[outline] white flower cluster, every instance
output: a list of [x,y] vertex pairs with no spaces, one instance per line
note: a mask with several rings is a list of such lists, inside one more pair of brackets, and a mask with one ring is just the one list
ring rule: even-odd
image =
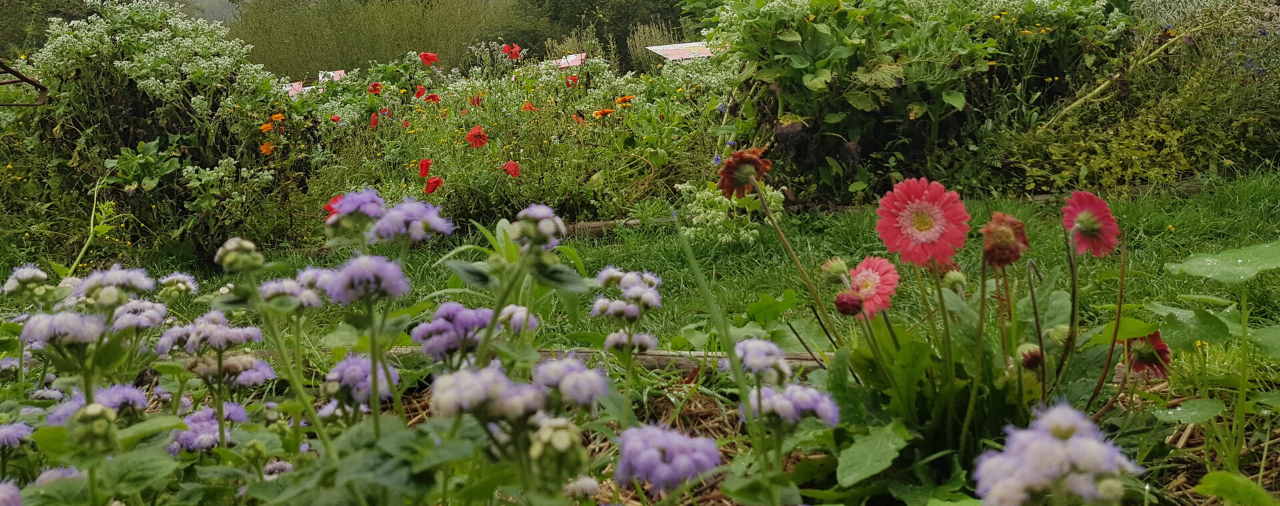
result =
[[[741,199],[728,200],[724,197],[713,182],[700,187],[692,183],[675,185],[683,201],[682,216],[687,225],[681,227],[681,232],[692,241],[713,243],[725,245],[738,244],[752,244],[759,238],[761,225],[755,218],[761,213],[749,211],[743,201],[756,198],[753,194]],[[783,194],[779,191],[765,186],[770,211],[776,215],[783,212]]]

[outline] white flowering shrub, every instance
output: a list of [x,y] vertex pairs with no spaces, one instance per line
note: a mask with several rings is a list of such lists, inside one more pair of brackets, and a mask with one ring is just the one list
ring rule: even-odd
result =
[[[754,243],[759,237],[764,224],[758,196],[753,193],[741,198],[725,199],[715,183],[702,184],[686,183],[675,186],[681,197],[683,223],[688,225],[680,227],[680,232],[692,241],[725,245]],[[776,216],[783,212],[783,193],[766,185],[765,190],[770,211]]]

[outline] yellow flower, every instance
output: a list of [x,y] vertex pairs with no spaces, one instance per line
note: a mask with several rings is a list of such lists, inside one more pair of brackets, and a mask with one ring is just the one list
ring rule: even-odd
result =
[[1035,32],[1028,31],[1030,30],[1021,30],[1019,33],[1023,35],[1031,35]]
[[1001,18],[1001,16],[999,15],[994,15],[991,17],[995,20],[1000,20]]
[[271,115],[271,120],[275,122],[283,121],[286,117],[281,113],[276,113]]
[[1170,224],[1167,226],[1167,230],[1171,232],[1175,231],[1176,229],[1176,227],[1174,225]]

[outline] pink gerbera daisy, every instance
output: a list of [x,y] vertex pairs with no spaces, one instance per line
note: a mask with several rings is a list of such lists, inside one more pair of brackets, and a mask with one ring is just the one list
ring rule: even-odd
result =
[[899,282],[899,275],[892,263],[883,258],[873,256],[864,258],[855,268],[850,270],[850,287],[849,292],[855,294],[862,302],[862,317],[869,318],[881,311],[890,307],[892,298]]
[[898,253],[902,260],[920,266],[927,266],[931,261],[941,264],[950,262],[957,249],[962,246],[970,228],[967,222],[970,218],[958,194],[953,191],[947,191],[943,185],[923,178],[903,180],[881,199],[877,214],[879,218],[876,229],[889,251]]
[[1073,241],[1077,254],[1091,253],[1096,257],[1103,257],[1115,250],[1119,242],[1120,229],[1107,203],[1096,195],[1088,192],[1074,192],[1067,200],[1063,210],[1063,226],[1072,233]]

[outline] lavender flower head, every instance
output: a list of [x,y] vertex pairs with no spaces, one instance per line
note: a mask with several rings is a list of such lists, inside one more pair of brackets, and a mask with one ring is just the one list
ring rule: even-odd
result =
[[295,279],[306,288],[316,290],[323,290],[328,278],[334,275],[335,271],[331,269],[308,267],[298,273]]
[[529,384],[509,384],[489,405],[489,412],[491,416],[514,420],[524,419],[537,413],[545,406],[546,394],[545,387]]
[[8,481],[0,482],[0,506],[22,506],[22,498],[20,489],[10,482]]
[[542,204],[533,204],[517,214],[517,221],[513,226],[511,232],[511,239],[526,245],[548,246],[555,243],[566,234],[566,228],[562,220],[556,216],[552,208]]
[[607,380],[603,373],[598,370],[591,369],[582,371],[571,372],[565,375],[558,385],[558,389],[565,399],[582,406],[590,406],[607,393],[609,385]]
[[62,312],[53,315],[45,314],[38,314],[31,316],[23,326],[21,337],[32,349],[41,349],[47,344],[67,345],[72,344],[89,344],[95,342],[106,328],[102,317],[69,312]]
[[24,289],[43,283],[49,279],[47,274],[32,264],[25,264],[14,269],[3,285],[2,292],[5,294],[12,294]]
[[545,387],[553,388],[558,387],[562,380],[568,375],[575,372],[586,371],[587,367],[580,360],[570,357],[561,359],[551,359],[543,361],[536,365],[534,370],[533,377],[534,383]]
[[[512,386],[512,382],[499,367],[493,365],[479,370],[465,369],[437,377],[432,386],[431,408],[433,412],[442,416],[453,416],[463,413],[479,413],[492,401],[497,401]],[[507,401],[512,404],[496,411],[501,412],[514,412],[517,408],[536,403],[537,399],[517,399],[513,397]],[[529,392],[517,392],[515,397],[536,395]]]
[[115,289],[126,294],[134,294],[152,290],[155,286],[155,281],[148,276],[144,269],[126,269],[116,263],[106,270],[95,271],[85,278],[76,288],[75,295],[82,297],[93,299],[106,294],[104,290]]
[[425,240],[432,234],[448,235],[452,233],[454,227],[451,221],[441,217],[439,207],[408,198],[385,213],[373,226],[369,233],[371,241],[387,241],[403,236],[412,242],[419,242]]
[[441,361],[450,354],[457,352],[467,352],[474,348],[481,338],[481,332],[492,318],[492,310],[485,308],[469,309],[455,302],[446,302],[437,308],[432,321],[417,325],[411,330],[410,334],[414,341],[420,343],[425,354]]
[[61,426],[66,424],[85,404],[83,393],[76,391],[70,398],[55,406],[50,410],[45,420],[45,425],[56,426]]
[[596,281],[602,287],[607,287],[616,284],[622,279],[626,272],[611,265],[610,265],[597,272]]
[[1139,473],[1142,469],[1134,464],[1115,446],[1106,440],[1094,424],[1084,415],[1066,405],[1060,405],[1041,412],[1028,429],[1007,428],[1009,435],[1003,452],[988,451],[978,458],[974,475],[977,482],[976,492],[989,505],[1020,505],[1034,497],[1041,497],[1052,490],[1061,491],[1089,502],[1117,502],[1124,491],[1116,479],[1122,475]]
[[256,360],[253,366],[237,375],[235,382],[238,385],[246,387],[262,385],[267,381],[277,377],[273,369],[267,362],[260,360]]
[[318,307],[324,304],[319,293],[305,286],[297,280],[285,278],[268,281],[259,286],[258,292],[261,299],[268,302],[277,297],[292,297],[297,300],[300,307]]
[[162,323],[167,313],[167,307],[163,304],[142,300],[132,300],[120,306],[114,311],[112,329],[117,332],[129,329],[146,329],[154,327]]
[[769,341],[758,339],[747,339],[736,343],[735,348],[735,354],[741,359],[743,368],[751,374],[764,376],[776,373],[784,378],[790,375],[790,368],[785,359],[785,355],[777,345]]
[[7,357],[0,360],[0,371],[4,371],[15,370],[20,366],[20,360],[16,357]]
[[47,484],[58,480],[65,479],[79,478],[83,476],[78,470],[72,467],[57,467],[45,470],[35,479],[34,483],[38,486]]
[[61,391],[50,388],[41,388],[43,389],[38,389],[31,392],[30,397],[35,400],[61,401],[65,395]]
[[812,388],[794,384],[788,386],[781,392],[767,386],[752,390],[748,395],[746,403],[740,408],[744,417],[749,414],[755,416],[776,416],[785,422],[796,423],[806,416],[812,416],[833,427],[839,423],[839,412],[837,406],[831,397]]
[[[344,390],[348,391],[353,399],[361,403],[367,402],[371,393],[372,369],[371,360],[367,357],[359,355],[350,355],[335,365],[326,376],[326,381],[338,383]],[[389,398],[392,390],[387,386],[398,384],[399,378],[397,369],[386,365],[384,370],[380,372],[379,382],[381,386],[379,396],[385,398]]]
[[32,427],[21,422],[4,425],[0,425],[0,448],[15,448],[19,446],[32,435],[33,431]]
[[628,429],[623,432],[619,440],[620,457],[614,480],[621,485],[626,487],[634,480],[649,481],[658,491],[671,491],[686,481],[694,479],[720,465],[720,454],[713,439],[707,438],[691,438],[677,432],[647,425]]
[[334,226],[349,216],[353,215],[372,220],[382,217],[386,212],[384,200],[380,197],[376,190],[366,189],[345,194],[333,207],[332,213],[326,221],[326,225]]
[[531,332],[537,329],[539,325],[538,319],[532,314],[528,308],[516,305],[508,305],[500,311],[498,318],[499,322],[504,324],[513,332],[518,334],[527,330]]
[[592,308],[589,314],[593,317],[605,316],[618,318],[629,321],[633,321],[641,317],[642,309],[639,305],[622,300],[609,299],[604,297],[599,297],[593,303]]
[[400,297],[410,292],[410,284],[397,263],[380,256],[360,256],[351,260],[326,281],[325,289],[330,299],[341,305],[347,305],[368,297]]
[[624,330],[621,330],[607,335],[604,342],[604,349],[625,352],[644,352],[656,348],[658,344],[657,338],[651,334],[643,333],[630,333]]
[[196,354],[203,346],[223,351],[252,342],[262,341],[261,330],[255,327],[231,327],[224,313],[215,310],[205,314],[188,326],[171,329],[162,335],[157,345],[157,353],[164,356],[171,347],[182,342],[188,354]]
[[263,473],[268,481],[276,478],[281,474],[292,472],[294,468],[292,464],[287,461],[277,460],[269,463],[263,466]]
[[219,441],[218,423],[213,409],[205,408],[184,418],[187,429],[173,432],[173,442],[169,447],[170,454],[177,455],[180,451],[201,452],[209,450],[216,446]]
[[120,411],[126,408],[131,408],[140,412],[146,409],[148,402],[146,396],[141,390],[129,385],[118,384],[108,387],[95,390],[95,402],[117,411]]
[[159,282],[162,290],[168,290],[175,293],[188,294],[194,294],[198,292],[199,285],[194,277],[188,274],[179,272],[175,272],[161,278]]

